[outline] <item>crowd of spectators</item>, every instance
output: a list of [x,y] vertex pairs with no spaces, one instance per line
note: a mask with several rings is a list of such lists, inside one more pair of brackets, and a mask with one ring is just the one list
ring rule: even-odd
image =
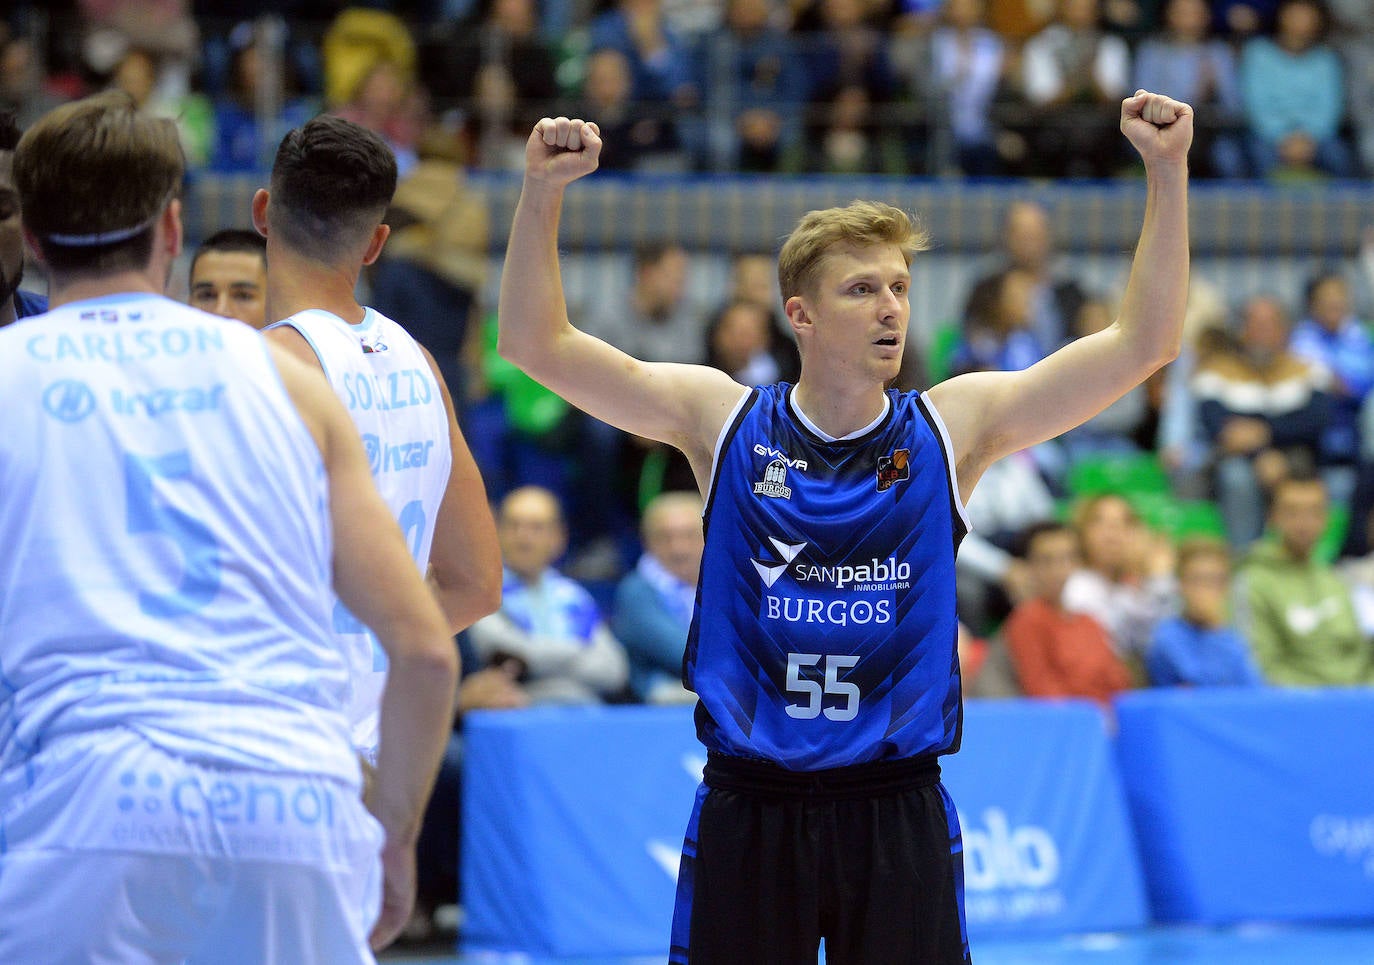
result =
[[548,0],[393,0],[352,6],[328,0],[290,0],[273,8],[232,0],[65,0],[14,5],[0,28],[0,106],[16,110],[24,124],[58,101],[111,84],[129,90],[143,108],[178,118],[193,171],[261,171],[279,134],[318,110],[336,111],[385,134],[405,168],[423,156],[443,156],[480,169],[518,170],[526,134],[538,116],[561,113],[597,120],[608,137],[601,164],[607,170],[875,173],[956,176],[1112,177],[1132,174],[1132,162],[1116,129],[1120,99],[1141,87],[1184,99],[1198,108],[1199,134],[1192,167],[1202,177],[1300,179],[1353,176],[1374,169],[1374,9],[1362,0]]

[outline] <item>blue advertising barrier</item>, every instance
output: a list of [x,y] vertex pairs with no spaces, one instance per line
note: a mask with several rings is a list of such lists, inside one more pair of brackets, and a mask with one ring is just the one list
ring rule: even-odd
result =
[[549,708],[470,714],[465,723],[462,888],[465,917],[463,934],[465,950],[518,951],[540,956],[661,955],[666,959],[679,856],[706,754],[696,739],[691,708],[619,707]]
[[1221,923],[1259,919],[1374,919],[1374,690],[1202,690],[1137,692],[1118,698],[1118,750],[1154,915],[1158,920]]
[[[465,950],[519,952],[548,957],[666,955],[681,840],[705,759],[688,708],[608,707],[473,713],[466,723],[462,861]],[[967,909],[973,938],[1131,927],[1145,923],[1144,890],[1102,716],[1091,704],[1007,701],[969,703],[962,752],[944,762],[946,778],[964,827]]]
[[961,751],[943,760],[944,780],[960,816],[964,847],[965,905],[970,934],[973,938],[1122,929],[1143,926],[1148,918],[1144,885],[1114,758],[1101,711],[1087,701],[969,701]]

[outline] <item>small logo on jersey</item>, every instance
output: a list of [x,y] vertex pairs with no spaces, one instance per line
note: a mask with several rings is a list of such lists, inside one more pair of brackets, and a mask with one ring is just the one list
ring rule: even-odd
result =
[[878,458],[876,474],[876,485],[877,491],[882,492],[887,490],[896,482],[908,480],[910,476],[909,458],[910,454],[909,448],[895,449],[889,456],[882,456]]
[[382,452],[379,437],[374,434],[368,433],[361,436],[372,475],[375,476],[379,474],[381,468]]
[[769,542],[772,546],[777,558],[755,558],[751,560],[765,586],[772,587],[787,569],[789,565],[808,543],[788,543],[769,536]]
[[364,354],[371,354],[385,352],[389,349],[382,338],[380,334],[371,335],[373,336],[360,338],[361,347]]
[[753,448],[754,454],[782,461],[790,468],[805,472],[808,467],[808,462],[804,459],[791,459],[784,452],[756,443]]
[[94,394],[88,385],[83,382],[75,380],[61,380],[51,384],[43,390],[41,401],[47,413],[62,422],[75,423],[84,419],[94,411],[96,402]]
[[786,484],[787,464],[782,458],[775,458],[765,467],[764,480],[754,483],[754,493],[771,497],[789,499],[792,491]]

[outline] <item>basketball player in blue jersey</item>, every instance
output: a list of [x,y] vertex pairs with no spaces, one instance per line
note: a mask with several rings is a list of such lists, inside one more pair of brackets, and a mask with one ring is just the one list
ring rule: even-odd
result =
[[[416,567],[425,572],[454,633],[494,611],[500,603],[501,565],[495,527],[479,472],[458,426],[449,393],[435,360],[397,323],[356,301],[354,293],[362,268],[376,260],[390,232],[382,220],[396,188],[397,170],[393,152],[374,132],[336,116],[323,115],[288,133],[279,145],[268,190],[260,190],[253,199],[253,224],[267,238],[268,280],[268,339],[325,374],[349,412],[364,442],[378,489],[406,534]],[[372,757],[377,743],[378,701],[386,675],[386,659],[368,630],[343,607],[337,607],[333,623],[353,667],[349,705],[355,745],[366,761]]]
[[[246,326],[174,302],[161,294],[182,242],[179,193],[184,164],[175,124],[139,113],[125,93],[111,92],[60,107],[35,124],[20,143],[14,164],[30,245],[51,271],[52,311],[0,328],[0,404],[8,416],[0,447],[0,962],[365,963],[403,927],[414,897],[415,838],[445,740],[457,669],[446,620],[410,561],[403,536],[378,494],[354,427],[324,379]],[[348,671],[330,630],[334,592],[376,632],[390,658],[374,820],[360,801],[360,772],[340,703]]]
[[901,210],[873,201],[807,214],[781,248],[778,271],[784,310],[803,359],[798,383],[745,388],[717,370],[636,360],[569,325],[556,248],[562,197],[568,184],[594,170],[602,144],[595,124],[564,118],[540,120],[528,141],[525,174],[501,280],[499,351],[595,418],[683,450],[706,500],[706,547],[684,665],[684,684],[698,695],[697,725],[709,759],[685,840],[670,960],[681,963],[813,963],[822,937],[831,962],[955,964],[969,959],[963,919],[961,842],[955,809],[939,780],[938,756],[958,749],[961,720],[954,558],[967,524],[963,506],[984,470],[997,459],[1059,434],[1091,417],[1177,355],[1188,281],[1187,154],[1193,133],[1190,106],[1141,90],[1122,103],[1121,128],[1146,163],[1145,221],[1118,321],[1022,371],[962,375],[922,393],[884,390],[899,371],[908,331],[910,263],[927,241]]

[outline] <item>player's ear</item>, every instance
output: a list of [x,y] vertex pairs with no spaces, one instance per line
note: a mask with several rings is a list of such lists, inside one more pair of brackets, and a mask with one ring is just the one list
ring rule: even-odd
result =
[[792,296],[785,301],[784,312],[794,335],[799,335],[802,330],[809,327],[812,323],[807,313],[806,307],[801,296]]
[[363,265],[372,265],[379,256],[391,230],[389,225],[383,223],[375,227],[363,258]]
[[267,212],[270,196],[268,190],[259,188],[254,194],[251,204],[251,214],[253,225],[260,235],[267,237],[268,233]]
[[161,216],[167,246],[170,256],[174,259],[181,254],[184,232],[181,216],[182,212],[182,203],[180,199],[174,197],[164,210]]

